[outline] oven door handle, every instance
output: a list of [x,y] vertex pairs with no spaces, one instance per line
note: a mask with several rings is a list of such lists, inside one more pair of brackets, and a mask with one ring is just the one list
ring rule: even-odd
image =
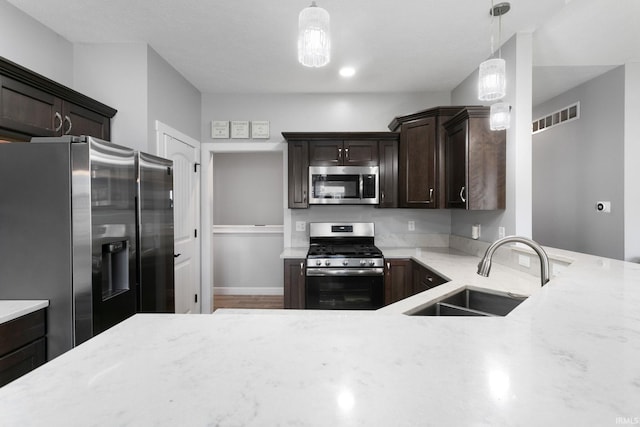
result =
[[306,272],[306,276],[319,277],[342,276],[383,276],[384,272],[384,268],[365,268],[361,269],[355,268],[307,268]]

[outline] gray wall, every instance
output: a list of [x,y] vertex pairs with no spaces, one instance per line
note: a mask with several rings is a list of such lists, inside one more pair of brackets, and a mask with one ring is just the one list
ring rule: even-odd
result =
[[202,111],[202,142],[229,142],[230,140],[211,140],[211,120],[270,120],[270,141],[283,141],[281,131],[388,131],[387,126],[394,117],[414,112],[437,105],[449,105],[450,97],[448,92],[432,93],[326,94],[203,94]]
[[199,141],[201,120],[200,116],[201,102],[201,94],[198,89],[189,82],[153,49],[148,46],[147,51],[147,83],[148,97],[147,101],[148,111],[148,142],[150,149],[156,145],[156,138],[155,121],[157,120]]
[[0,55],[16,63],[43,75],[59,83],[69,87],[73,87],[73,45],[62,37],[4,0],[0,0]]
[[77,90],[118,110],[111,124],[111,140],[115,143],[138,150],[149,152],[147,140],[147,101],[148,97],[147,84],[147,45],[143,43],[120,43],[116,44],[74,44],[75,59],[74,64],[76,90]]
[[[534,119],[543,116],[580,101],[581,109],[580,119],[550,128],[533,136],[533,238],[545,245],[580,252],[620,259],[624,258],[624,125],[625,76],[624,67],[618,67],[535,108]],[[613,211],[609,214],[596,213],[595,207],[596,201],[611,201]]]
[[214,201],[213,212],[215,225],[283,225],[282,203],[283,197],[283,162],[281,153],[221,153],[214,156],[213,161],[214,177]]

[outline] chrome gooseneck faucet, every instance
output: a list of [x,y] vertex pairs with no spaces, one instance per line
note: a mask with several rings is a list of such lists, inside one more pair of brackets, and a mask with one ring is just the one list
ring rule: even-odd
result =
[[477,274],[488,278],[491,267],[491,261],[493,254],[497,248],[507,243],[522,243],[532,248],[537,254],[540,259],[541,271],[541,285],[543,286],[550,280],[549,273],[549,260],[547,255],[543,248],[539,244],[532,240],[524,237],[516,236],[507,236],[496,241],[489,246],[478,266]]

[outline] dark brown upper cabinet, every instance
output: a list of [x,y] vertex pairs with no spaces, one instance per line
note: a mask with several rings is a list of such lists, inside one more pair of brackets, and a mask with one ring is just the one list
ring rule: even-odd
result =
[[65,135],[87,135],[110,141],[110,120],[115,115],[116,110],[64,86],[0,57],[0,133],[8,135],[17,140],[28,140],[32,137],[49,137]]
[[379,180],[380,194],[378,207],[383,208],[398,208],[398,139],[392,140],[379,141]]
[[[379,166],[380,161],[379,152],[379,145],[384,142],[398,140],[398,133],[394,132],[283,132],[282,134],[288,144],[288,208],[308,208],[308,183],[308,166]],[[396,187],[390,187],[387,191],[390,195]],[[386,169],[393,173],[394,168],[391,166]],[[384,179],[381,172],[380,183]],[[388,162],[393,162],[393,158],[389,158]]]
[[309,166],[378,166],[378,141],[366,140],[314,140],[310,147],[309,160]]
[[506,167],[506,131],[491,131],[489,125],[489,107],[466,107],[444,124],[445,132],[446,186],[446,207],[473,210],[494,210],[505,209]]
[[444,186],[444,130],[442,125],[464,107],[460,106],[436,107],[409,115],[396,117],[388,126],[393,131],[400,131],[398,170],[398,206],[406,208],[427,208],[432,209],[445,207]]
[[307,141],[290,141],[288,144],[288,200],[290,208],[308,208],[308,197],[307,193],[309,189],[308,185],[309,145]]

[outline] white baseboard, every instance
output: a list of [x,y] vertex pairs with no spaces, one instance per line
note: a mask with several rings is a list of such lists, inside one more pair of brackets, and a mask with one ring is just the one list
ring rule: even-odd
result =
[[283,287],[214,287],[214,295],[258,295],[279,296],[283,295]]

